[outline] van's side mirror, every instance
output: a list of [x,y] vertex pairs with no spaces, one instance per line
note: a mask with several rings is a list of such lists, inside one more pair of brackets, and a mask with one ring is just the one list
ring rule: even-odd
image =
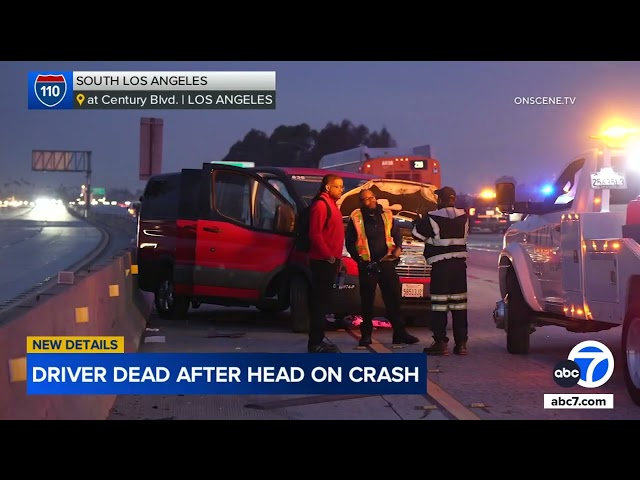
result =
[[515,208],[515,185],[510,182],[502,182],[496,184],[496,201],[498,208],[502,213],[507,214],[513,213]]
[[295,221],[295,212],[293,208],[289,205],[285,204],[281,204],[276,207],[274,223],[274,230],[276,233],[289,234],[294,231]]

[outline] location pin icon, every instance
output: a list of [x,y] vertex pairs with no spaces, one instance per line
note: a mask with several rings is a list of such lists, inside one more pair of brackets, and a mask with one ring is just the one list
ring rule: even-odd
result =
[[76,98],[80,106],[82,105],[85,99],[85,95],[83,94],[78,94]]

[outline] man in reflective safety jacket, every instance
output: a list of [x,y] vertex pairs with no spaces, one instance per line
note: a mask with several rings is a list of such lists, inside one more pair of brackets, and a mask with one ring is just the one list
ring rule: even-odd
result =
[[414,237],[425,242],[424,255],[428,264],[432,265],[430,287],[432,311],[431,325],[434,339],[433,345],[424,349],[426,354],[443,356],[449,354],[447,332],[448,312],[451,311],[454,342],[454,354],[467,355],[468,326],[467,319],[467,287],[466,260],[468,256],[467,247],[467,240],[469,229],[469,219],[465,210],[455,208],[456,193],[453,188],[446,186],[434,192],[438,195],[438,210],[433,211],[416,220],[412,232]]
[[366,347],[372,344],[373,320],[373,310],[376,288],[379,284],[386,311],[386,315],[393,328],[393,344],[413,344],[420,341],[405,330],[405,324],[400,311],[401,297],[401,284],[396,268],[401,253],[402,239],[401,232],[394,224],[393,213],[389,210],[383,210],[371,190],[365,189],[359,192],[360,208],[352,211],[345,235],[345,246],[351,256],[358,264],[362,322],[360,326],[361,336],[359,346]]

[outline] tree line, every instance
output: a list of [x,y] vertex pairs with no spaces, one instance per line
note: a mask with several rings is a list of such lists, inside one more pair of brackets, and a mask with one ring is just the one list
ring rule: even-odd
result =
[[[242,161],[253,162],[257,166],[293,166],[317,168],[320,159],[325,155],[362,146],[374,148],[382,148],[397,147],[397,142],[387,128],[383,127],[379,131],[373,130],[363,124],[357,125],[346,118],[339,123],[329,122],[320,130],[313,129],[306,123],[295,125],[279,125],[270,135],[258,129],[251,129],[242,139],[237,141],[229,148],[228,153],[220,160],[227,161]],[[524,184],[518,187],[519,193],[528,196],[532,196]],[[502,176],[495,181],[510,181],[517,184],[516,180],[509,176]]]
[[251,129],[242,140],[235,141],[222,161],[241,161],[254,162],[256,166],[292,166],[317,168],[321,156],[340,151],[355,148],[362,145],[373,148],[396,147],[397,143],[385,126],[380,131],[375,131],[364,125],[354,125],[348,118],[339,123],[330,122],[320,130],[313,129],[308,124],[304,123],[297,125],[280,125],[269,135],[261,130]]

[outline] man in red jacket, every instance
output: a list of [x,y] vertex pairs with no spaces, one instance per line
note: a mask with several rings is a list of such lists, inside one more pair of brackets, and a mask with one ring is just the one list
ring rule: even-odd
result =
[[333,353],[339,351],[334,345],[325,341],[325,320],[329,307],[327,300],[331,295],[334,283],[340,267],[345,235],[342,215],[336,203],[342,195],[344,188],[343,179],[337,175],[329,174],[323,177],[319,192],[312,202],[309,218],[309,232],[310,246],[309,255],[312,280],[312,289],[310,307],[310,323],[308,343],[308,352],[313,353]]

